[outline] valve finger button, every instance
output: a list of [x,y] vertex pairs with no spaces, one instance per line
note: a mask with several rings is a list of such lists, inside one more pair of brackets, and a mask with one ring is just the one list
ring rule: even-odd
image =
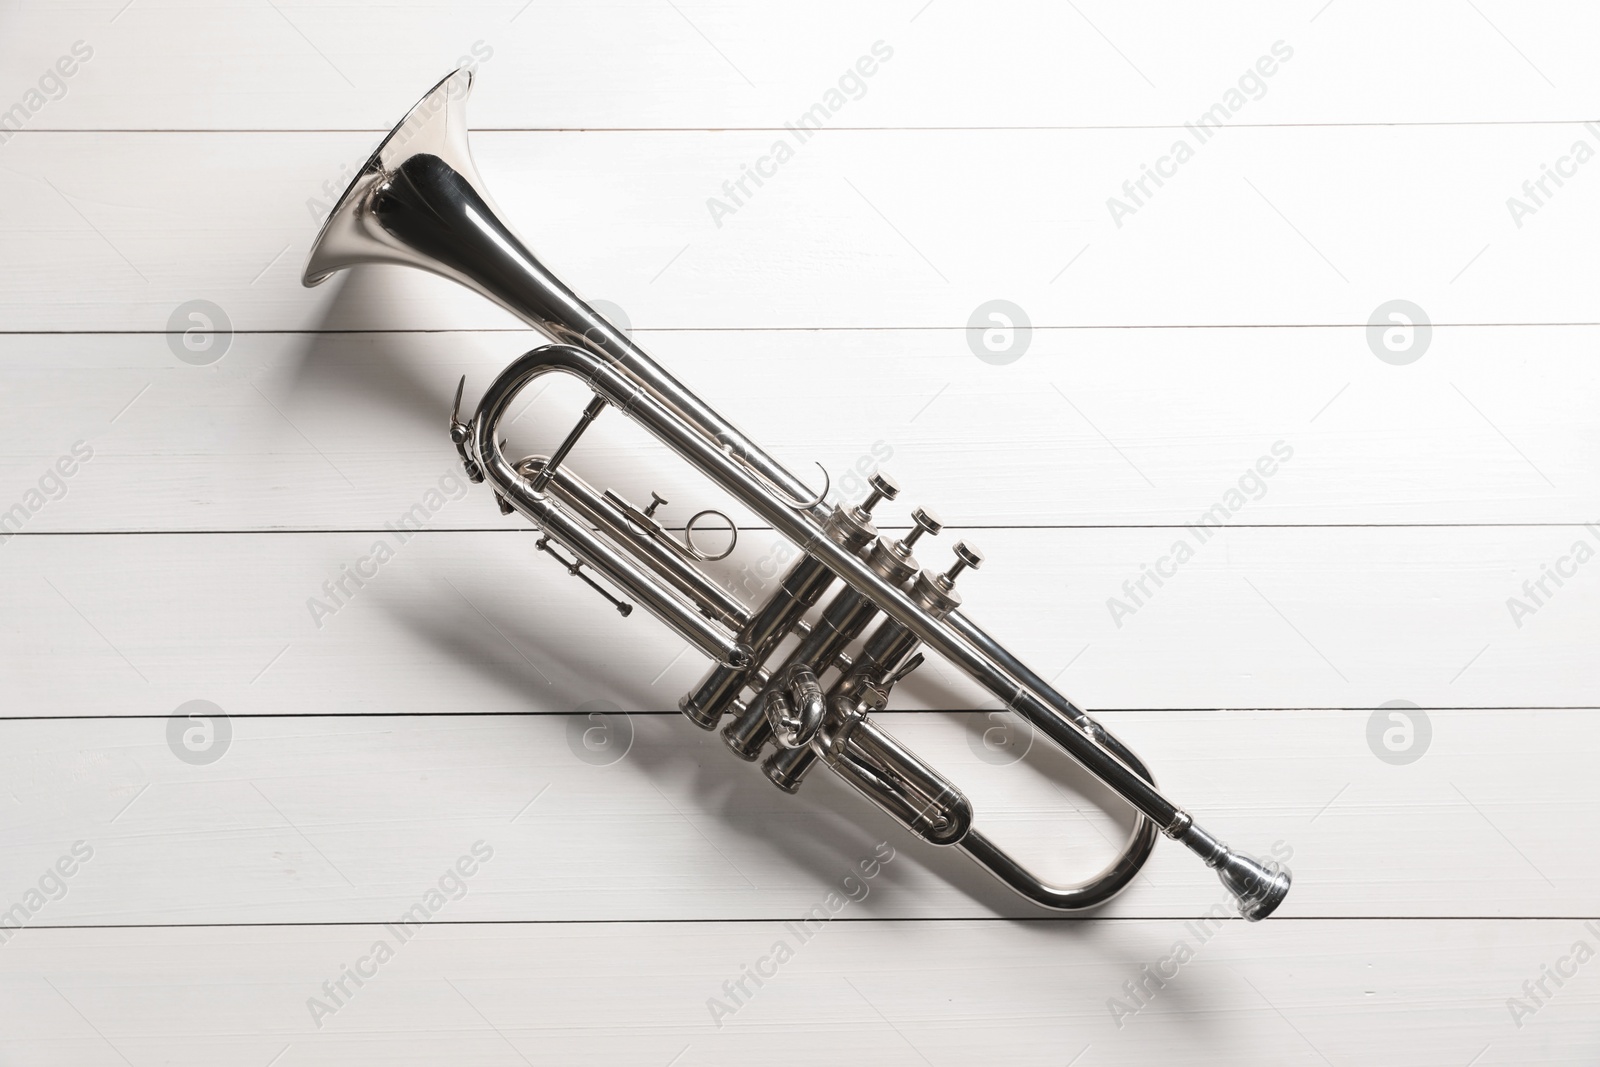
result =
[[917,540],[925,534],[937,535],[944,525],[935,512],[925,507],[917,507],[911,516],[915,526],[897,545],[903,554],[908,554]]
[[897,481],[885,471],[880,469],[873,474],[869,480],[871,491],[866,499],[860,506],[860,510],[866,514],[870,514],[872,509],[882,500],[893,500],[899,495],[900,487]]
[[946,580],[952,583],[962,570],[968,568],[975,570],[979,569],[984,561],[985,556],[978,548],[967,541],[961,540],[956,543],[953,550],[957,560],[945,574]]

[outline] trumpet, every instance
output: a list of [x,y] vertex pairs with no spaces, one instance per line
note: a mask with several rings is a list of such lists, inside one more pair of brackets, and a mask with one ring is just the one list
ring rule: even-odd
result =
[[[1217,872],[1245,920],[1263,919],[1283,901],[1291,882],[1288,870],[1229,848],[1163,795],[1145,764],[1121,741],[1011,654],[963,612],[956,579],[984,561],[970,541],[958,541],[948,570],[923,569],[912,550],[942,527],[931,509],[914,510],[910,532],[897,539],[876,530],[873,509],[898,497],[900,488],[886,472],[877,472],[862,503],[829,505],[826,469],[821,492],[814,492],[684,386],[552,273],[501,219],[472,163],[464,114],[473,74],[462,68],[436,84],[379,145],[327,218],[311,250],[302,281],[310,287],[358,263],[416,267],[462,284],[518,316],[551,341],[518,357],[490,383],[470,420],[461,418],[462,380],[448,427],[469,479],[490,486],[503,513],[520,513],[541,532],[535,546],[603,596],[625,617],[639,604],[712,660],[708,674],[678,705],[691,723],[721,733],[733,754],[759,764],[774,786],[793,794],[817,765],[824,765],[919,838],[933,845],[958,848],[1022,896],[1050,909],[1077,910],[1101,905],[1127,886],[1152,853],[1159,832],[1181,843]],[[1133,826],[1119,855],[1098,874],[1074,886],[1040,879],[974,826],[973,806],[958,788],[894,738],[873,717],[927,654],[937,654],[1052,741],[1134,808]],[[611,491],[597,492],[565,463],[580,436],[610,407],[630,418],[797,547],[798,557],[762,604],[749,606],[713,580],[701,564],[725,557],[738,539],[736,523],[715,509],[696,513],[678,537],[657,518],[661,497],[641,508]],[[498,429],[516,395],[549,372],[574,376],[594,394],[571,431],[549,455],[509,459]],[[714,551],[704,545],[707,522],[727,526],[728,544]]]

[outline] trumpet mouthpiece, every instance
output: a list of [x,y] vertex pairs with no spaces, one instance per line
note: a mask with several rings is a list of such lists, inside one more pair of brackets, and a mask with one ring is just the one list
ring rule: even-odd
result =
[[1286,896],[1291,884],[1291,875],[1288,869],[1276,861],[1264,863],[1243,852],[1235,851],[1200,828],[1187,813],[1181,811],[1166,832],[1201,857],[1207,866],[1217,871],[1223,884],[1235,898],[1235,902],[1241,916],[1248,921],[1258,921],[1272,914]]
[[1234,895],[1239,912],[1244,919],[1252,922],[1264,919],[1274,911],[1286,896],[1291,884],[1291,875],[1287,868],[1276,862],[1263,863],[1243,853],[1228,850],[1215,865],[1224,886]]

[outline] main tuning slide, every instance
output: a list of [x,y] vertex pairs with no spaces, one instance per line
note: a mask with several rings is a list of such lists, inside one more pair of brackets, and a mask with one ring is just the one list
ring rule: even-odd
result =
[[[664,622],[712,661],[707,675],[679,704],[689,721],[721,734],[735,756],[759,763],[771,783],[792,794],[820,763],[929,844],[959,848],[1023,896],[1047,907],[1071,910],[1101,905],[1126,886],[1151,854],[1159,833],[1179,841],[1217,871],[1247,920],[1263,919],[1283,901],[1291,882],[1288,871],[1229,849],[1163,795],[1135,753],[1018,660],[962,612],[957,577],[982,565],[983,555],[969,541],[956,541],[943,567],[925,567],[912,555],[943,527],[926,506],[911,511],[913,529],[898,541],[877,532],[875,515],[901,495],[895,480],[880,470],[860,505],[826,505],[827,482],[815,493],[704,403],[556,277],[497,215],[469,156],[465,111],[472,75],[459,69],[434,87],[379,146],[339,201],[312,249],[303,280],[313,286],[341,269],[365,263],[405,264],[454,280],[514,313],[553,342],[519,356],[488,386],[474,415],[461,419],[459,387],[449,429],[469,478],[489,484],[502,511],[520,513],[542,532],[536,546],[628,616],[637,605]],[[1135,809],[1133,830],[1117,859],[1093,877],[1072,887],[1045,883],[981,833],[963,793],[873,721],[895,688],[928,655],[940,656],[1066,751]],[[578,438],[610,407],[632,420],[798,548],[799,556],[764,602],[751,607],[725,590],[700,567],[732,552],[738,531],[729,516],[708,508],[690,518],[680,539],[656,519],[666,501],[657,495],[641,508],[610,491],[598,492],[566,465]],[[550,372],[572,375],[594,393],[577,423],[551,455],[508,459],[497,429],[517,394]]]

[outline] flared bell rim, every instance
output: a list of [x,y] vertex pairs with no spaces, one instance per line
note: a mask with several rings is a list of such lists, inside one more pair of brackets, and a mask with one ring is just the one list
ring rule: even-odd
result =
[[[301,284],[308,288],[317,286],[339,271],[351,265],[337,256],[325,254],[335,238],[350,227],[354,206],[364,195],[373,175],[384,170],[383,157],[401,134],[409,128],[417,131],[437,114],[448,112],[453,102],[464,102],[471,91],[474,78],[471,68],[461,67],[450,72],[424,93],[376,147],[353,177],[323,222],[310,248]],[[461,85],[460,91],[452,91],[452,83]]]

